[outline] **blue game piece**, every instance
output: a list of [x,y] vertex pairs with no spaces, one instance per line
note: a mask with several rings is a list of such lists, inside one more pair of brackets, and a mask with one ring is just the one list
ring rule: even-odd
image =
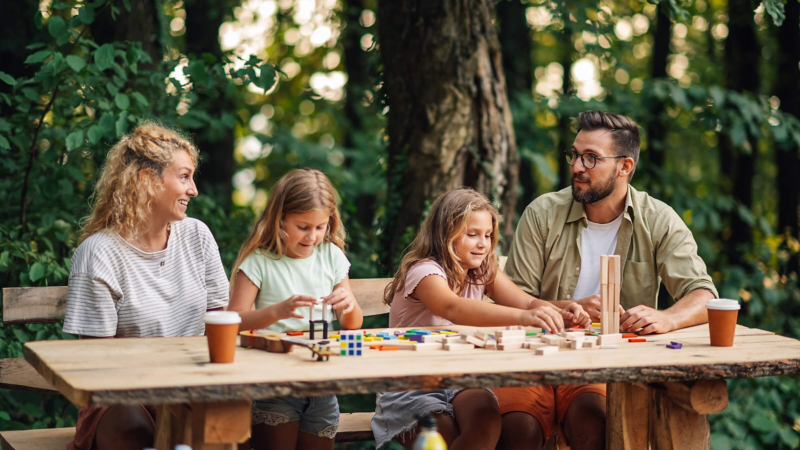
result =
[[409,336],[409,340],[416,342],[422,342],[422,339],[423,335],[418,335],[414,334]]

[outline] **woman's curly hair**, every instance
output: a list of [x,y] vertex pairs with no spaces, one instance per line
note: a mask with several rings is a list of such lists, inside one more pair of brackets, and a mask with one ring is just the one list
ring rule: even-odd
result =
[[110,149],[91,198],[93,202],[91,214],[82,221],[82,233],[79,239],[79,244],[94,233],[107,229],[116,232],[127,239],[134,239],[149,229],[149,218],[156,198],[161,189],[163,170],[173,162],[173,152],[181,150],[189,154],[196,168],[198,161],[198,150],[187,138],[175,131],[154,122],[145,122],[137,127],[131,134],[124,136]]

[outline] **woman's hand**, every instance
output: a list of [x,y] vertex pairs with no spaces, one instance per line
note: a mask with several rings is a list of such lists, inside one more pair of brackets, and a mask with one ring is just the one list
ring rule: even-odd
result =
[[533,309],[522,311],[522,325],[543,328],[549,333],[557,333],[562,331],[564,327],[564,321],[560,312],[555,308],[547,306],[541,306]]
[[569,323],[574,326],[579,326],[583,328],[587,328],[591,326],[591,318],[588,312],[583,309],[581,305],[576,302],[572,302],[561,309],[561,313],[564,319],[565,323]]
[[337,312],[339,317],[340,317],[353,311],[357,304],[356,300],[351,291],[342,287],[336,287],[330,295],[321,299],[326,303],[331,305],[333,310]]
[[279,320],[294,318],[304,319],[306,316],[296,310],[299,308],[308,307],[312,307],[318,302],[314,297],[302,295],[293,295],[288,299],[272,306],[275,316]]

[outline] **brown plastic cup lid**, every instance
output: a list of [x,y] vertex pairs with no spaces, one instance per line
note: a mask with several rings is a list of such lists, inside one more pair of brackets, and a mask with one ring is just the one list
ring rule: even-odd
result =
[[222,325],[237,324],[241,323],[241,316],[237,312],[219,311],[215,311],[211,312],[207,312],[203,321],[207,324]]
[[707,304],[707,309],[720,310],[740,310],[740,305],[737,300],[725,299],[711,299]]

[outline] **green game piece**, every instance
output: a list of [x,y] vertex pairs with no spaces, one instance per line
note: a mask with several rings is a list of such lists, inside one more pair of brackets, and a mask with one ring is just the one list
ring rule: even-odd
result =
[[536,336],[539,334],[535,332],[528,332],[527,331],[526,336]]
[[362,340],[362,335],[356,335],[356,340],[358,341]]
[[340,355],[343,356],[347,356],[347,350],[342,349]]

